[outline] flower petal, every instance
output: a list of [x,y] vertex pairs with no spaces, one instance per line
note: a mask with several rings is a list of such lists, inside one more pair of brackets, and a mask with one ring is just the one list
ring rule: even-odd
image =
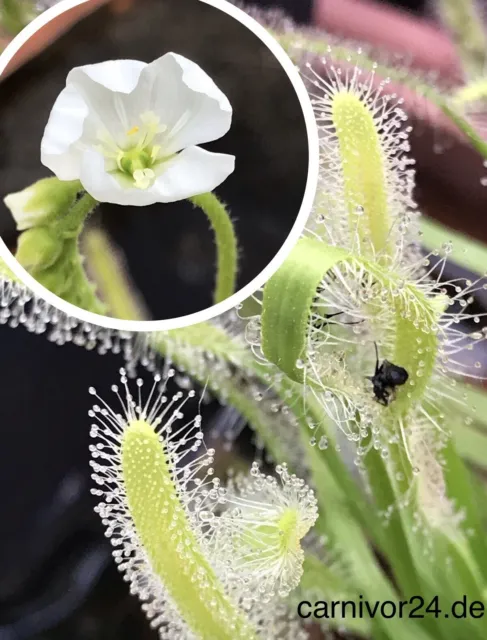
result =
[[163,171],[156,180],[150,190],[157,193],[157,202],[173,202],[211,191],[221,184],[235,169],[235,157],[231,155],[212,153],[195,146],[185,149],[169,162],[163,165]]
[[81,153],[76,144],[82,135],[84,122],[88,114],[88,107],[74,87],[66,87],[58,97],[52,109],[41,143],[41,162],[52,171],[62,180],[76,180],[79,176]]
[[103,62],[74,68],[68,75],[67,80],[67,86],[71,85],[79,87],[90,87],[86,80],[88,79],[95,83],[100,85],[113,92],[119,92],[127,94],[132,92],[136,87],[143,69],[148,66],[147,63],[134,60],[111,60]]
[[[123,145],[126,141],[126,134],[139,120],[141,112],[146,111],[145,106],[141,101],[142,96],[136,89],[141,73],[147,64],[139,61],[129,60],[114,60],[76,68],[69,73],[66,86],[75,88],[88,107],[91,124],[90,130],[104,128],[119,145]],[[129,99],[130,92],[134,92],[134,99]],[[91,139],[85,142],[93,144]]]
[[147,110],[153,111],[160,119],[162,124],[167,126],[167,131],[160,140],[165,152],[174,153],[184,148],[218,139],[228,132],[232,117],[232,108],[228,100],[208,75],[195,63],[180,55],[173,53],[168,53],[146,66],[141,73],[137,89],[130,97],[145,101]]
[[67,86],[60,94],[53,107],[41,144],[41,161],[62,180],[73,180],[79,178],[81,158],[86,144],[94,144],[92,132],[101,129],[106,129],[116,141],[124,139],[126,131],[132,126],[131,122],[132,114],[128,113],[129,106],[126,102],[126,94],[134,90],[146,63],[130,60],[116,60],[75,68],[68,75]]

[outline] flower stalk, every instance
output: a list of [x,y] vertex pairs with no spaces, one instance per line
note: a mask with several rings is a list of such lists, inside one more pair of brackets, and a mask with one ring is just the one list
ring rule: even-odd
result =
[[111,313],[116,318],[139,321],[147,320],[151,317],[143,299],[131,277],[125,257],[119,248],[102,228],[92,225],[87,228],[83,234],[81,241],[81,250],[86,259],[87,268],[89,275],[96,284],[97,288]]
[[212,192],[191,197],[190,200],[194,206],[200,208],[206,215],[214,232],[217,252],[217,264],[216,281],[213,299],[215,304],[224,300],[229,297],[235,292],[238,261],[238,254],[237,239],[232,221],[225,207]]
[[60,237],[79,237],[80,234],[88,217],[93,213],[98,203],[89,193],[81,193],[73,207],[65,214],[58,217],[55,222],[55,230]]

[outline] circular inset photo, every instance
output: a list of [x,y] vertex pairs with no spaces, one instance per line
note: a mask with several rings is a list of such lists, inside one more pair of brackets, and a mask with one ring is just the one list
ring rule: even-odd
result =
[[15,274],[56,306],[89,321],[120,328],[120,321],[133,321],[129,328],[153,329],[156,320],[160,329],[182,326],[217,315],[247,298],[278,268],[300,234],[310,210],[317,182],[318,139],[311,105],[297,69],[269,33],[244,12],[224,0],[143,0],[119,2],[64,0],[35,19],[10,44],[0,58],[0,133],[2,140],[0,159],[0,250]]

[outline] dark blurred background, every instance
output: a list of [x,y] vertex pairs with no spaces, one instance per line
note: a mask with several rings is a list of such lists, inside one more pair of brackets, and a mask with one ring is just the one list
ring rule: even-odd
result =
[[[89,489],[89,420],[87,413],[93,402],[86,389],[93,384],[105,398],[110,396],[109,386],[115,382],[122,359],[113,355],[100,356],[69,344],[61,348],[23,330],[0,327],[0,348],[2,356],[0,419],[2,437],[0,456],[0,640],[143,640],[156,637],[144,620],[137,601],[129,596],[127,587],[114,568]],[[162,29],[149,39],[146,19],[140,13],[149,0],[136,0],[137,10],[115,19],[103,9],[80,25],[45,54],[3,84],[0,108],[0,187],[2,192],[20,188],[40,176],[36,137],[69,68],[83,55],[83,63],[117,55],[139,56],[146,60],[160,54],[159,37],[177,40],[177,35]],[[245,136],[254,135],[256,169],[220,191],[238,218],[238,228],[245,247],[241,270],[248,274],[262,269],[263,243],[280,243],[282,228],[276,222],[276,210],[291,225],[295,210],[281,201],[282,211],[273,206],[288,181],[297,194],[302,185],[304,167],[294,155],[291,164],[282,155],[286,145],[297,139],[294,122],[284,131],[273,126],[274,118],[283,110],[281,102],[269,103],[265,82],[240,91],[240,85],[230,83],[224,88],[233,100],[250,102],[244,111],[255,119],[252,125],[240,121],[229,139],[237,146]],[[186,276],[185,292],[204,304],[202,290],[213,278],[198,257],[211,251],[212,239],[203,217],[184,209],[172,216],[172,204],[166,210],[141,212],[150,219],[136,228],[133,211],[103,209],[103,221],[129,256],[134,273],[154,310],[170,295],[171,304],[185,309],[181,286],[181,258],[174,261],[173,248],[187,242],[187,254],[194,263],[195,282]],[[210,73],[224,59],[231,68],[239,47],[225,30],[215,29],[206,52]],[[174,275],[160,293],[155,282],[143,282],[148,251],[137,251],[142,246],[159,247],[161,263]],[[248,84],[257,73],[271,81],[274,71],[267,57],[245,49],[245,61],[252,66],[240,69]],[[311,21],[310,0],[262,1],[261,6],[284,6],[298,21]],[[203,407],[204,422],[210,426],[220,419],[222,409],[215,402]],[[1,231],[14,244],[16,235],[4,211],[0,217]],[[267,149],[256,132],[265,128],[274,147]],[[420,12],[424,2],[402,2],[393,3]],[[186,9],[180,20],[191,23],[195,16]],[[198,47],[196,34],[185,46]],[[142,51],[133,43],[147,40]],[[187,0],[177,0],[179,4],[188,6]],[[155,11],[163,11],[155,0]],[[186,242],[188,225],[192,232]],[[258,204],[253,199],[257,188]]]
[[[271,8],[278,6],[284,10],[297,21],[303,23],[309,23],[312,18],[314,0],[279,0],[261,0],[247,4]],[[427,0],[379,0],[380,3],[405,9],[415,12],[420,13],[424,11],[425,7],[428,3]]]
[[[307,135],[302,110],[292,84],[276,58],[253,33],[227,14],[196,0],[138,0],[128,11],[115,15],[106,6],[84,19],[46,50],[2,83],[0,109],[0,196],[23,189],[42,177],[53,175],[40,162],[40,141],[54,101],[65,85],[67,73],[74,67],[114,58],[132,58],[149,62],[169,51],[180,53],[201,65],[230,100],[234,113],[231,131],[220,140],[203,146],[208,150],[236,155],[236,171],[215,191],[228,205],[235,223],[240,249],[238,289],[258,275],[278,252],[294,224],[302,202],[307,179],[308,157]],[[211,306],[215,275],[214,238],[205,215],[185,201],[139,208],[102,204],[91,223],[101,223],[124,253],[128,263],[128,271],[147,304],[151,318],[160,319],[182,316]],[[2,202],[0,206],[0,233],[11,249],[15,249],[17,234],[12,216]]]

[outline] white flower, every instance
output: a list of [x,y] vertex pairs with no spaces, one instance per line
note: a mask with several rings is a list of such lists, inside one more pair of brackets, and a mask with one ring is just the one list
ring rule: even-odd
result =
[[228,100],[211,79],[198,65],[177,54],[168,53],[150,64],[132,60],[117,60],[75,68],[68,75],[66,87],[55,102],[41,144],[41,161],[62,180],[80,180],[87,192],[97,200],[117,204],[143,206],[159,202],[172,202],[211,191],[224,181],[234,169],[235,156],[211,153],[196,146],[222,137],[231,127],[232,109]]

